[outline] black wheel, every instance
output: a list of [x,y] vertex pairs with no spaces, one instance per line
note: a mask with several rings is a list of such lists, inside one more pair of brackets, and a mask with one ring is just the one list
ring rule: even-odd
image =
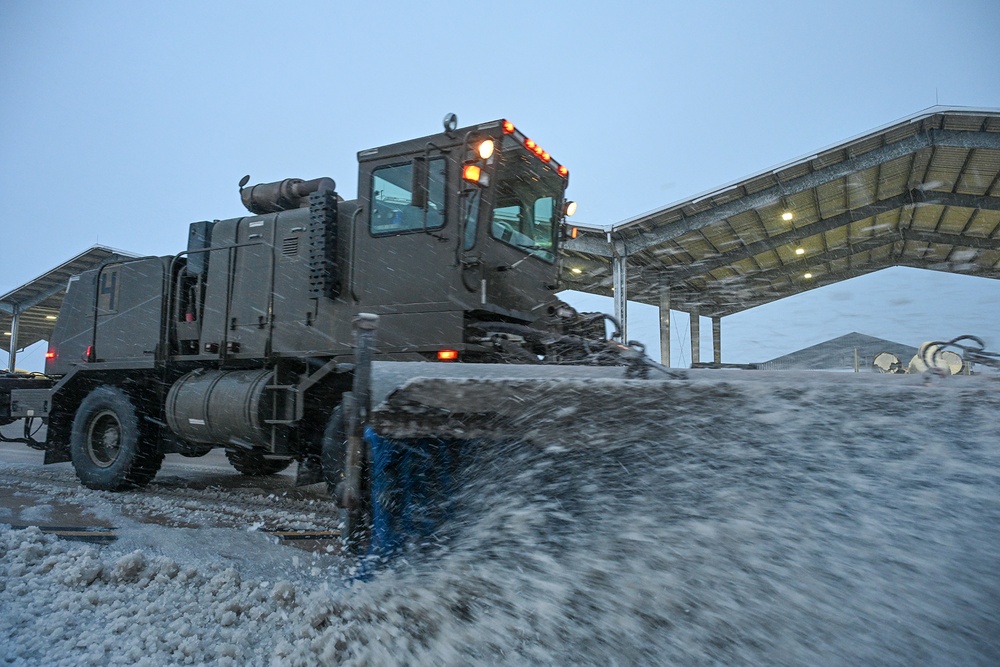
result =
[[277,458],[266,458],[262,452],[255,450],[226,450],[226,455],[231,465],[242,474],[255,477],[276,474],[288,468],[293,459]]
[[323,478],[327,485],[328,491],[336,504],[341,507],[342,494],[343,490],[341,486],[344,480],[344,470],[346,450],[346,440],[342,406],[338,405],[331,414],[324,430],[321,442],[321,463]]
[[145,486],[151,481],[159,469],[163,459],[151,430],[143,424],[133,401],[124,391],[116,387],[104,386],[94,390],[80,404],[73,421],[70,437],[71,459],[79,479],[87,488],[115,491]]

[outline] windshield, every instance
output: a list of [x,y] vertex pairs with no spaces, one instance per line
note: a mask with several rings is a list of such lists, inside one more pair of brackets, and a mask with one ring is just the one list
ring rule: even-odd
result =
[[564,181],[549,164],[544,163],[510,137],[505,137],[500,156],[497,174],[496,195],[490,228],[490,232],[493,237],[549,262],[554,262],[555,240],[560,217],[557,213],[560,209],[563,192]]

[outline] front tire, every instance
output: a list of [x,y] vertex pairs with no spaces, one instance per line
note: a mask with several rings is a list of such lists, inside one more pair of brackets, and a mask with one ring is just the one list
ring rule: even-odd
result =
[[244,475],[254,477],[266,476],[276,474],[288,468],[293,459],[275,459],[267,458],[260,452],[256,450],[226,450],[226,455],[231,465],[238,471]]
[[132,398],[119,387],[103,386],[94,390],[83,400],[74,417],[70,437],[70,450],[72,463],[80,481],[89,488],[97,490],[117,491],[142,487],[148,484],[158,471],[163,459],[149,428],[144,426]]

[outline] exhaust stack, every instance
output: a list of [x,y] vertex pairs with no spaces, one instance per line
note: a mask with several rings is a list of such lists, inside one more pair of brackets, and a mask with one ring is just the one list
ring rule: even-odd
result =
[[327,176],[306,181],[298,178],[289,178],[277,182],[258,184],[245,189],[250,177],[246,175],[240,182],[240,194],[242,202],[248,211],[254,214],[263,214],[308,207],[310,194],[319,191],[334,191],[336,187],[335,181]]

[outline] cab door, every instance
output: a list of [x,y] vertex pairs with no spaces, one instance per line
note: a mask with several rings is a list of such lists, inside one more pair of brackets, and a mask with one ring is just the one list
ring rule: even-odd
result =
[[[353,231],[354,239],[353,293],[361,307],[385,306],[384,312],[413,312],[438,310],[446,306],[455,275],[456,231],[448,222],[447,197],[448,160],[442,156],[431,156],[422,165],[411,159],[402,159],[374,165],[368,179],[366,214],[360,216]],[[418,183],[426,182],[426,203],[420,193],[414,198],[414,169],[418,170]],[[426,181],[422,176],[426,168]]]

